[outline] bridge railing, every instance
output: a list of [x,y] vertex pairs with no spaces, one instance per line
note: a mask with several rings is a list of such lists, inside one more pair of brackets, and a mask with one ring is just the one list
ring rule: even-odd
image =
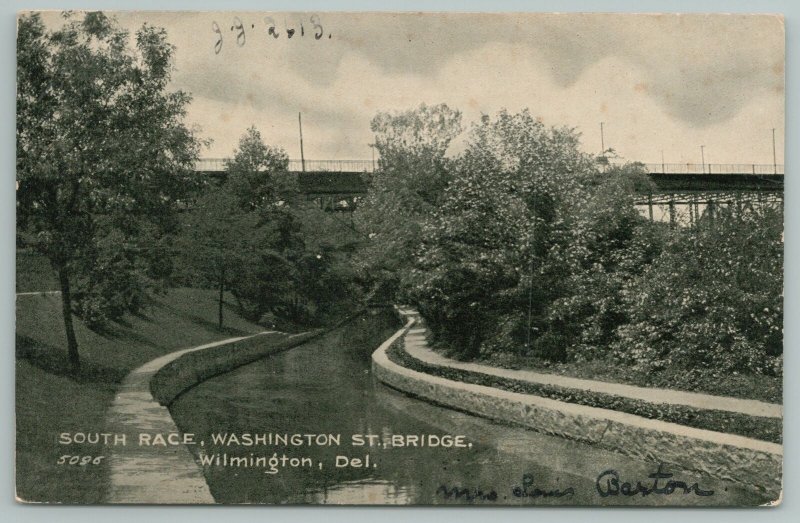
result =
[[[374,168],[373,162],[369,160],[305,160],[305,171],[319,171],[342,172],[373,172]],[[303,170],[302,161],[297,159],[290,159],[289,164],[289,170],[298,172]]]
[[[677,174],[709,174],[732,175],[784,175],[784,164],[708,164],[686,163],[645,163],[645,168],[652,173]],[[363,172],[372,173],[377,165],[370,160],[305,160],[305,169],[303,169],[303,161],[296,159],[289,159],[289,170],[293,172],[299,172],[303,170],[313,172],[317,171],[340,172]],[[225,171],[225,158],[202,158],[196,164],[196,171]]]
[[195,171],[212,172],[220,172],[225,170],[225,158],[200,158],[195,164]]
[[[373,172],[374,168],[374,163],[370,160],[305,160],[305,169],[303,169],[303,161],[296,159],[289,159],[289,171],[296,172],[304,171],[353,172]],[[214,172],[220,172],[225,170],[225,164],[226,158],[200,158],[196,164],[196,171]]]
[[652,173],[675,174],[708,174],[757,175],[765,175],[784,174],[784,164],[707,164],[685,163],[681,164],[675,163],[648,163],[644,164],[648,171]]

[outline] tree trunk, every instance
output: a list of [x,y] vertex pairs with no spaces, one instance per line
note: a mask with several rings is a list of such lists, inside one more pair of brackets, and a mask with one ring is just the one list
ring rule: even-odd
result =
[[226,268],[222,267],[220,272],[219,289],[218,312],[218,326],[220,330],[223,328],[223,299],[224,291],[225,273],[225,269]]
[[61,291],[62,305],[62,312],[67,340],[68,358],[71,372],[76,375],[80,372],[80,361],[77,342],[75,335],[72,317],[69,276],[66,268],[62,266],[58,268],[58,273]]

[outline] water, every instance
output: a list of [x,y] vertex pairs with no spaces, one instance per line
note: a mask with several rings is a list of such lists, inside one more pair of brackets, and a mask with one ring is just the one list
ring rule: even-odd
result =
[[[195,433],[206,445],[193,450],[241,457],[282,455],[311,458],[313,467],[279,468],[278,474],[267,474],[265,467],[203,467],[214,499],[223,503],[436,504],[451,503],[500,504],[612,504],[647,505],[662,504],[719,505],[763,503],[767,500],[726,483],[694,473],[667,467],[679,479],[716,493],[708,498],[682,494],[624,497],[620,496],[600,497],[596,490],[595,480],[604,469],[618,469],[621,479],[651,485],[648,476],[658,467],[587,445],[493,422],[415,399],[375,382],[370,373],[370,353],[397,327],[385,317],[374,316],[306,345],[260,361],[200,384],[177,400],[170,408],[181,431]],[[245,447],[210,445],[211,433],[341,434],[342,446],[269,446]],[[349,445],[352,434],[373,434],[387,439],[400,434],[463,435],[473,448],[355,448]],[[530,494],[537,488],[548,491],[575,492],[561,497],[516,497],[513,488],[521,487],[526,474]],[[371,468],[335,468],[336,456],[361,457],[369,453]],[[447,499],[441,487],[482,491],[475,499]]]

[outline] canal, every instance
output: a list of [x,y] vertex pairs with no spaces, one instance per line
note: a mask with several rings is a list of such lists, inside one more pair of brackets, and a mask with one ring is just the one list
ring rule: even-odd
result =
[[[642,462],[584,444],[501,424],[415,399],[375,382],[370,374],[370,354],[399,327],[389,312],[365,316],[313,342],[254,363],[202,383],[181,396],[170,408],[180,430],[193,433],[204,445],[191,448],[196,456],[220,457],[220,462],[202,467],[215,500],[222,503],[437,504],[470,503],[493,504],[723,505],[758,504],[766,501],[758,495],[693,472],[666,467],[661,471],[675,474],[673,478],[715,493],[711,496],[686,495],[680,488],[670,495],[601,496],[596,489],[596,478],[607,469],[617,470],[620,480],[652,485],[656,464]],[[411,435],[462,436],[472,447],[351,447],[352,435],[362,435],[362,441],[392,442],[392,436]],[[304,438],[299,444],[244,446],[244,434],[275,435],[309,434],[340,435],[341,445],[325,445],[325,436],[308,446]],[[280,465],[274,474],[269,467],[241,465],[254,463],[257,457],[310,458],[311,466]],[[347,459],[348,467],[337,467],[337,455],[364,460],[369,453],[370,467],[353,467]],[[455,500],[454,489],[469,489]],[[230,459],[245,458],[232,467]],[[599,482],[607,490],[608,481]]]

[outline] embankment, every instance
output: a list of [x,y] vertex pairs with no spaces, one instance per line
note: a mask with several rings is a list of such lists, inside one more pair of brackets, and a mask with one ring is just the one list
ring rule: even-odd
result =
[[457,409],[472,414],[583,442],[650,462],[671,464],[743,485],[778,500],[782,486],[782,445],[731,434],[695,428],[608,409],[582,405],[470,383],[448,379],[409,369],[390,360],[387,351],[394,345],[405,342],[412,330],[418,344],[422,329],[415,326],[417,318],[414,310],[400,310],[407,323],[374,352],[372,360],[373,374],[380,381],[396,389],[437,404]]
[[198,384],[215,376],[225,373],[263,358],[298,346],[323,334],[325,330],[320,329],[293,335],[268,332],[244,339],[231,345],[225,345],[204,350],[188,353],[164,366],[155,374],[150,382],[150,390],[153,397],[160,405],[169,405],[180,395]]

